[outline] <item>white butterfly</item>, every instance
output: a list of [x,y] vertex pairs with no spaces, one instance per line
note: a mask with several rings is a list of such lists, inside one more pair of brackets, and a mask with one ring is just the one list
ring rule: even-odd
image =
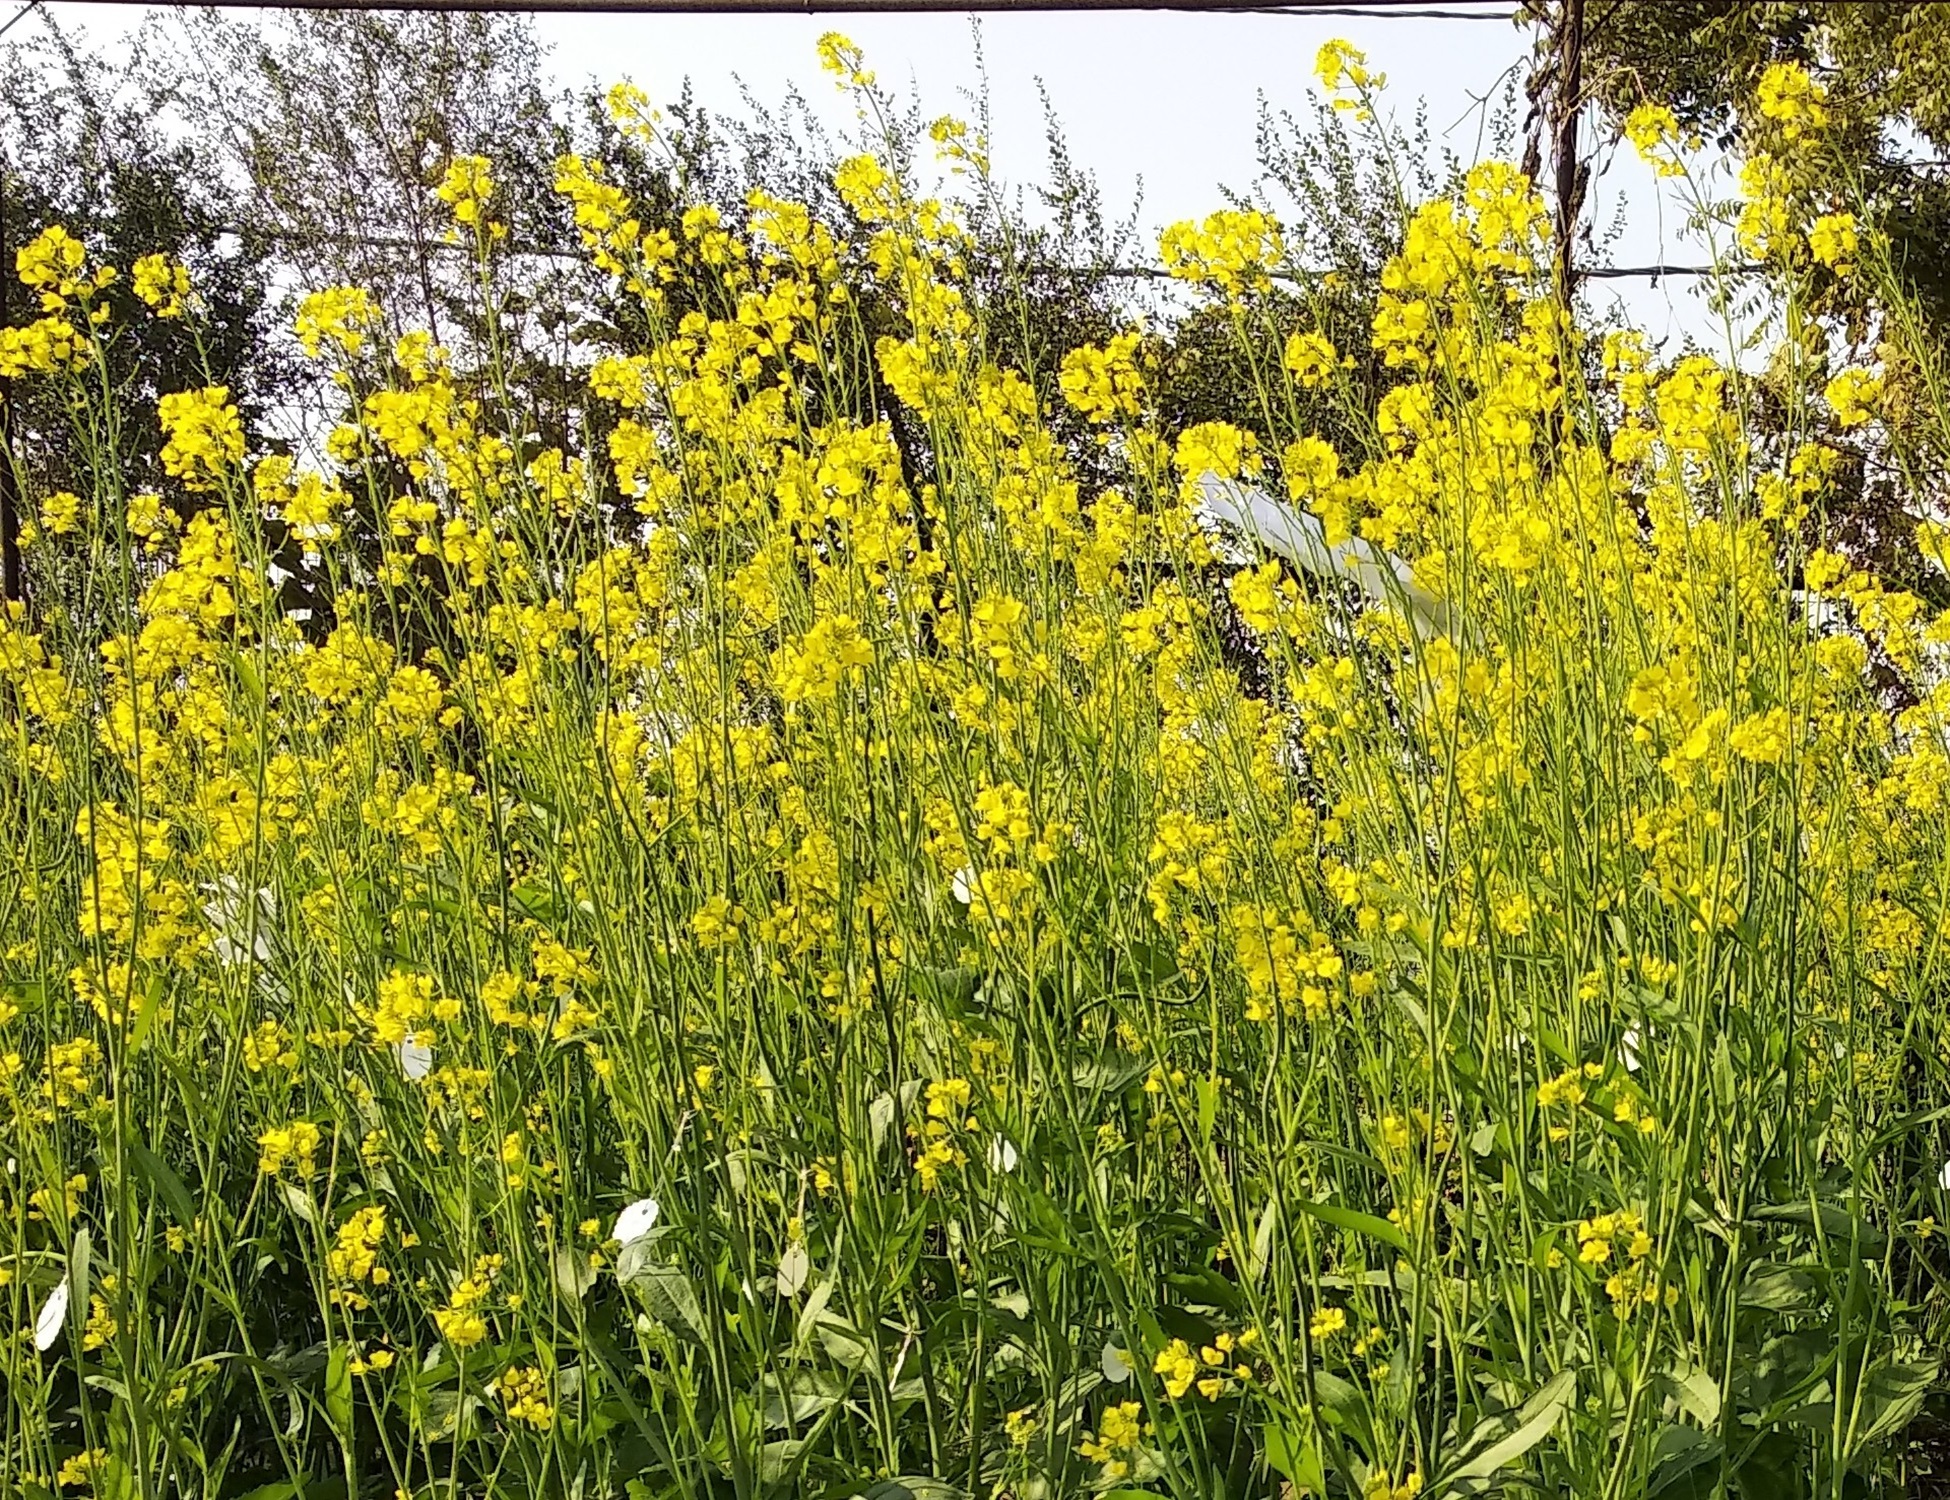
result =
[[71,1293],[69,1280],[65,1276],[44,1303],[35,1322],[34,1341],[36,1351],[45,1352],[54,1345],[64,1326],[69,1307]]
[[654,1226],[659,1216],[660,1210],[658,1203],[652,1198],[645,1197],[629,1204],[619,1213],[613,1228],[611,1238],[626,1245],[648,1233]]

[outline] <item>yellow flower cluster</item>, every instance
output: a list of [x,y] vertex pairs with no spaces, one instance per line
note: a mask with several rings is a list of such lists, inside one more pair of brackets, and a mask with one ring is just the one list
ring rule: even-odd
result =
[[1193,284],[1215,286],[1231,296],[1270,289],[1273,274],[1285,260],[1285,247],[1278,222],[1261,210],[1218,210],[1200,223],[1185,221],[1168,226],[1160,240],[1160,256],[1165,269],[1173,276]]
[[162,255],[152,254],[138,258],[132,266],[132,285],[137,295],[160,319],[181,318],[191,305],[192,283],[187,267]]
[[299,1179],[307,1179],[315,1175],[317,1168],[316,1156],[323,1140],[322,1132],[312,1122],[297,1120],[286,1125],[267,1128],[257,1138],[259,1172],[265,1175],[280,1175],[288,1166]]
[[1097,1430],[1080,1441],[1078,1451],[1086,1460],[1100,1465],[1099,1482],[1106,1485],[1113,1484],[1131,1474],[1133,1461],[1141,1451],[1144,1438],[1150,1429],[1143,1419],[1143,1406],[1135,1400],[1106,1407],[1099,1418]]
[[240,412],[230,401],[228,389],[220,386],[163,395],[157,406],[165,437],[161,458],[166,471],[193,492],[213,490],[245,456],[245,438]]

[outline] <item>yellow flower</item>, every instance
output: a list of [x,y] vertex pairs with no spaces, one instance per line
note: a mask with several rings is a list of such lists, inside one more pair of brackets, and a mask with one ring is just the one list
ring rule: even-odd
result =
[[1697,149],[1697,141],[1681,141],[1679,123],[1673,111],[1663,104],[1647,101],[1634,108],[1624,121],[1623,130],[1640,157],[1661,177],[1682,176],[1686,168],[1678,153],[1682,145],[1687,149]]
[[1839,424],[1844,427],[1859,426],[1871,419],[1884,393],[1884,380],[1881,376],[1859,368],[1850,368],[1842,371],[1827,383],[1824,394]]
[[875,81],[875,74],[864,67],[864,53],[858,45],[837,31],[828,31],[819,37],[816,44],[817,52],[822,68],[853,87],[863,89],[871,87]]
[[781,647],[773,656],[773,682],[786,703],[833,701],[842,685],[859,679],[874,659],[873,646],[860,633],[858,621],[852,615],[840,614],[822,618],[801,636]]
[[160,454],[165,470],[192,491],[210,491],[245,455],[245,439],[240,415],[235,405],[230,403],[228,388],[219,386],[162,395],[157,410],[167,440]]
[[1339,357],[1331,342],[1319,332],[1298,331],[1289,336],[1284,343],[1282,361],[1284,366],[1303,389],[1317,389],[1331,382],[1339,365]]
[[1113,1483],[1130,1473],[1131,1459],[1138,1451],[1146,1431],[1142,1418],[1142,1405],[1136,1401],[1127,1401],[1105,1409],[1099,1420],[1098,1432],[1093,1436],[1087,1435],[1079,1444],[1079,1452],[1085,1459],[1102,1465],[1100,1477],[1104,1482]]
[[1807,236],[1810,252],[1816,261],[1842,275],[1850,274],[1855,268],[1855,259],[1858,249],[1857,221],[1852,213],[1825,214],[1817,218],[1809,228]]
[[1391,1479],[1390,1470],[1378,1467],[1370,1472],[1362,1490],[1362,1500],[1416,1500],[1424,1487],[1420,1470],[1412,1470],[1397,1484]]
[[1094,425],[1137,415],[1146,386],[1135,359],[1142,337],[1134,331],[1114,336],[1103,349],[1086,344],[1066,353],[1059,369],[1059,387],[1068,403]]
[[[1349,90],[1365,94],[1380,89],[1386,85],[1386,76],[1368,72],[1365,53],[1343,39],[1330,39],[1317,50],[1314,73],[1329,94],[1340,95]],[[1337,109],[1357,109],[1357,118],[1366,119],[1369,113],[1355,101],[1337,97],[1334,102]]]
[[1166,1394],[1173,1399],[1183,1398],[1200,1373],[1200,1365],[1184,1339],[1173,1339],[1154,1359],[1153,1372],[1162,1378]]
[[503,1371],[496,1380],[496,1387],[510,1421],[525,1422],[538,1429],[547,1429],[552,1423],[553,1413],[547,1398],[547,1386],[541,1371],[535,1366],[515,1366]]
[[39,517],[41,528],[51,535],[65,535],[74,532],[77,527],[82,503],[79,496],[67,491],[55,491],[44,498],[40,507]]
[[305,1121],[295,1121],[285,1126],[268,1128],[258,1136],[260,1174],[279,1175],[287,1164],[300,1179],[311,1177],[316,1169],[315,1157],[323,1137],[317,1126]]
[[84,273],[86,250],[83,243],[62,226],[52,225],[20,247],[15,254],[15,265],[20,280],[27,287],[40,293],[43,311],[56,312],[66,299],[84,294],[93,287]]
[[190,276],[187,267],[160,254],[150,254],[139,258],[132,267],[132,286],[138,297],[156,312],[158,318],[171,319],[180,317],[187,308],[192,290]]
[[1165,228],[1160,241],[1160,256],[1165,269],[1174,277],[1198,284],[1216,286],[1229,296],[1270,288],[1272,271],[1285,259],[1285,246],[1277,220],[1260,210],[1219,210],[1200,223],[1182,221]]
[[355,356],[363,349],[368,336],[379,324],[379,310],[371,294],[364,289],[350,286],[333,286],[310,293],[301,302],[294,321],[294,330],[306,354],[316,359],[328,343],[344,355]]
[[486,211],[496,189],[488,158],[476,155],[461,155],[452,159],[434,196],[451,207],[456,224],[470,228],[482,228],[495,238],[506,234],[505,226],[487,220]]
[[1776,62],[1766,69],[1757,85],[1756,97],[1762,116],[1778,125],[1784,138],[1793,142],[1809,131],[1819,129],[1827,123],[1826,90],[1798,65],[1791,62]]

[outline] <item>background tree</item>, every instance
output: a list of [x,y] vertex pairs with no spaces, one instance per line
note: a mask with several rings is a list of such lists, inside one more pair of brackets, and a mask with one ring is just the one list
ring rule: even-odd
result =
[[[91,455],[76,446],[67,413],[48,409],[45,393],[29,382],[15,391],[14,460],[33,476],[33,489],[79,488],[79,466],[110,457],[133,490],[157,486],[155,406],[159,394],[215,381],[229,385],[252,424],[289,384],[290,366],[266,335],[264,312],[267,269],[263,248],[233,234],[237,207],[216,164],[191,141],[173,139],[160,130],[133,75],[50,28],[0,47],[0,165],[7,201],[6,275],[13,275],[13,251],[48,224],[62,224],[125,274],[107,293],[116,315],[125,382],[119,406],[124,440],[115,454]],[[204,305],[195,335],[186,323],[141,316],[126,272],[140,256],[159,252],[188,265]]]
[[1588,93],[1615,129],[1642,102],[1670,107],[1684,132],[1723,151],[1745,154],[1761,136],[1760,84],[1770,65],[1790,61],[1808,69],[1824,89],[1829,123],[1818,144],[1780,155],[1809,198],[1858,203],[1876,242],[1859,275],[1836,275],[1815,266],[1796,267],[1796,295],[1834,349],[1811,348],[1811,356],[1877,359],[1889,374],[1891,397],[1873,433],[1835,434],[1834,444],[1850,456],[1840,493],[1825,517],[1833,541],[1866,565],[1935,597],[1943,593],[1939,578],[1917,558],[1912,539],[1919,508],[1942,503],[1944,455],[1919,373],[1940,363],[1950,324],[1950,53],[1950,4],[1866,3],[1862,0],[1622,0],[1591,8],[1584,42]]

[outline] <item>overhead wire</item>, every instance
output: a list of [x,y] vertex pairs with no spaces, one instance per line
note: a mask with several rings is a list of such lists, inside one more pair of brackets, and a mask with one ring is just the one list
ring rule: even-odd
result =
[[[1360,3],[1312,3],[1308,0],[1072,0],[179,0],[170,8],[197,9],[225,8],[461,12],[522,12],[542,14],[663,14],[702,15],[747,14],[979,13],[996,14],[1048,12],[1151,11],[1215,14],[1352,17],[1378,19],[1479,20],[1514,21],[1518,15],[1505,0],[1450,0],[1447,6],[1431,7],[1426,0],[1364,0]],[[121,0],[62,0],[75,5],[117,3]]]
[[43,4],[45,0],[28,0],[4,25],[0,25],[0,37],[3,37],[30,13],[36,10]]

